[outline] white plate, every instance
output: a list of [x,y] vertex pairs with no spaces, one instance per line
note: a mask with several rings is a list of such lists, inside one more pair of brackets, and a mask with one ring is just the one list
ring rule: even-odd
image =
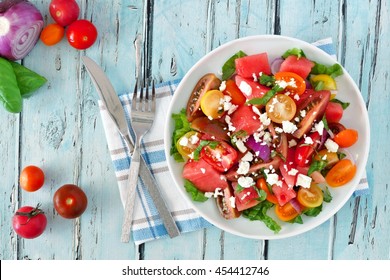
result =
[[[354,160],[357,166],[357,173],[353,180],[344,186],[337,188],[329,188],[334,199],[329,203],[324,203],[322,212],[316,217],[307,217],[303,215],[304,224],[293,224],[276,221],[282,226],[282,230],[276,234],[265,226],[261,221],[251,221],[242,217],[231,220],[226,220],[220,215],[213,198],[204,203],[193,202],[183,187],[184,183],[181,174],[183,165],[176,162],[169,154],[171,143],[171,138],[174,124],[170,114],[179,112],[181,108],[185,108],[192,90],[200,78],[205,74],[211,72],[220,76],[222,66],[227,59],[240,50],[248,54],[267,52],[270,62],[275,58],[280,56],[287,50],[295,47],[301,48],[309,59],[329,66],[337,62],[323,51],[309,43],[292,38],[274,35],[261,35],[238,39],[225,44],[210,52],[196,63],[188,72],[182,80],[176,90],[169,108],[165,130],[165,151],[169,168],[178,189],[184,197],[202,217],[219,228],[233,234],[254,239],[277,239],[289,237],[308,231],[322,224],[335,214],[350,198],[364,172],[368,156],[370,135],[368,116],[364,101],[358,88],[345,69],[343,75],[336,78],[338,89],[337,99],[351,103],[349,108],[345,111],[341,123],[348,127],[358,130],[359,140],[354,146],[348,149],[348,156]],[[274,218],[274,211],[270,210],[268,214]]]

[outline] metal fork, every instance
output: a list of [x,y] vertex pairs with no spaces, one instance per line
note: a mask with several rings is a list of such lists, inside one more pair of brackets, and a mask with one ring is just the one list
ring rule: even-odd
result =
[[[138,79],[137,79],[132,100],[130,120],[134,133],[134,149],[131,157],[131,161],[129,173],[127,193],[125,207],[124,218],[122,227],[121,242],[129,242],[131,225],[133,220],[133,214],[137,182],[140,164],[140,145],[144,135],[149,131],[153,123],[155,112],[156,102],[154,81],[152,81],[152,93],[150,97],[148,82],[146,79],[146,85],[144,84],[140,86],[140,90],[138,95]],[[145,95],[144,92],[144,87],[145,89]]]

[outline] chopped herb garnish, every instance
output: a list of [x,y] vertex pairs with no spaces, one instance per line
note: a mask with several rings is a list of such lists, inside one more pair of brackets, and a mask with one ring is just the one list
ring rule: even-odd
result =
[[322,190],[323,194],[323,200],[328,203],[332,201],[333,198],[327,186],[325,186],[325,190]]
[[217,141],[215,141],[201,140],[197,148],[194,150],[193,155],[193,159],[195,160],[199,160],[200,153],[203,147],[208,146],[212,149],[214,149],[218,146],[219,142]]

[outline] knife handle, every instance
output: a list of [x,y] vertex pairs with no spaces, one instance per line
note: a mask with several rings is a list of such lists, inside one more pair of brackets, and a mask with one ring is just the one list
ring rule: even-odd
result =
[[134,149],[130,166],[129,173],[126,190],[127,194],[126,195],[126,200],[125,204],[124,217],[122,227],[121,242],[129,243],[130,238],[131,226],[133,221],[133,217],[135,200],[136,189],[138,178],[139,171],[140,167],[140,155],[138,149]]

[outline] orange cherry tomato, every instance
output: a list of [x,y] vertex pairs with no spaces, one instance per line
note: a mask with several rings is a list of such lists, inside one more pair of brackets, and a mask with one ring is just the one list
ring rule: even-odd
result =
[[313,208],[317,207],[321,205],[323,201],[323,194],[321,189],[317,184],[313,183],[312,183],[310,187],[311,188],[300,188],[297,193],[297,199],[299,203],[305,207],[312,208]]
[[314,160],[321,161],[319,160],[324,160],[328,163],[326,163],[326,167],[329,167],[337,163],[339,160],[337,153],[333,152],[330,152],[326,149],[324,149],[320,151],[314,156]]
[[342,159],[333,166],[328,173],[325,178],[327,183],[332,187],[338,187],[343,185],[347,183],[353,179],[356,173],[356,165],[352,163],[352,161],[348,159]]
[[39,167],[32,165],[25,167],[21,172],[19,181],[20,183],[20,187],[29,192],[33,192],[39,189],[43,186],[44,182],[44,172]]
[[346,129],[341,131],[335,135],[333,140],[342,148],[346,148],[351,146],[357,142],[358,138],[358,133],[356,130],[352,129]]
[[278,218],[282,221],[289,221],[297,217],[299,214],[295,208],[294,208],[290,202],[289,202],[281,206],[279,204],[275,205],[275,212]]
[[231,103],[235,104],[236,105],[242,105],[246,102],[246,98],[233,80],[228,80],[225,82],[226,86],[226,87],[223,93],[228,95],[232,98]]
[[256,183],[257,188],[262,190],[266,192],[267,196],[266,199],[270,202],[274,204],[278,204],[278,201],[275,195],[271,193],[264,178],[261,178],[257,180]]
[[285,88],[285,92],[289,92],[293,95],[297,94],[299,95],[303,94],[306,89],[306,84],[304,79],[300,76],[292,72],[279,72],[274,75],[275,79],[275,82],[278,83],[282,81],[286,82],[288,84]]
[[291,120],[295,116],[296,112],[296,104],[292,98],[284,94],[278,94],[271,98],[266,105],[266,111],[268,116],[273,122],[280,123]]
[[65,31],[64,27],[56,23],[54,23],[46,26],[42,31],[40,35],[40,39],[45,45],[50,46],[54,45],[61,41],[64,36],[65,32]]

